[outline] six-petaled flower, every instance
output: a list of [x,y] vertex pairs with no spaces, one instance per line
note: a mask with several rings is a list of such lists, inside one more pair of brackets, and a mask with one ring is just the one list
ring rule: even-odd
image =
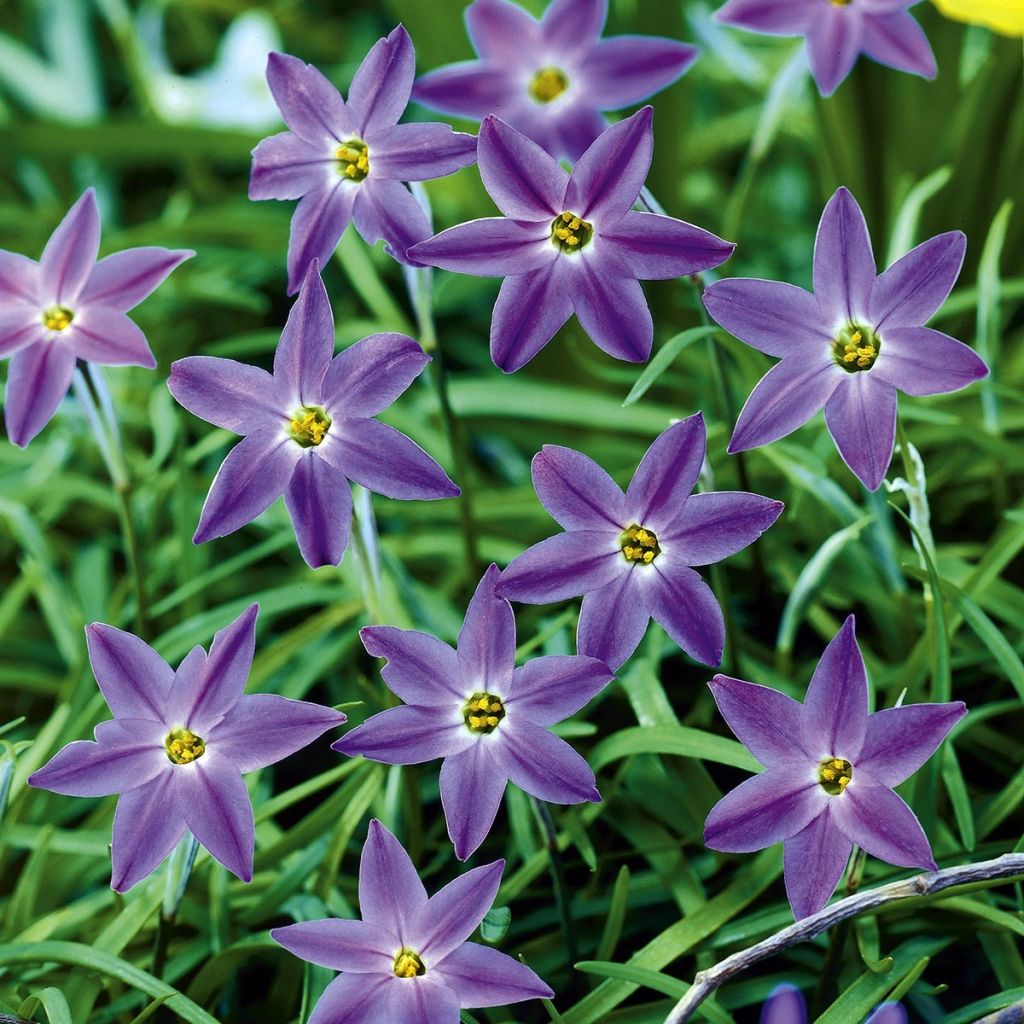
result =
[[251,879],[255,830],[252,807],[242,775],[280,761],[346,720],[345,715],[326,707],[269,694],[243,693],[253,657],[258,606],[254,604],[214,637],[208,654],[200,645],[193,648],[175,671],[140,638],[99,622],[87,627],[89,653],[96,681],[114,717],[95,728],[96,741],[72,741],[28,779],[30,785],[66,795],[96,797],[120,793],[113,826],[111,886],[125,892],[153,871],[188,830],[224,866],[247,883]]
[[705,843],[712,849],[729,852],[750,852],[783,842],[786,891],[795,917],[801,919],[822,909],[834,891],[855,843],[871,855],[894,865],[937,869],[928,840],[916,816],[893,789],[922,766],[967,710],[963,702],[905,705],[868,714],[868,682],[851,615],[825,650],[812,677],[803,704],[774,689],[719,675],[709,683],[719,709],[734,733],[766,770],[731,790],[710,812],[705,827]]
[[467,29],[479,59],[441,68],[418,78],[412,94],[416,100],[444,113],[480,120],[493,113],[556,157],[576,161],[608,125],[602,111],[619,109],[638,103],[677,80],[690,66],[698,54],[694,47],[669,38],[635,35],[600,38],[607,14],[607,0],[552,0],[539,21],[510,0],[476,0],[465,11]]
[[541,656],[515,668],[516,631],[512,607],[493,592],[500,573],[492,564],[481,581],[468,608],[456,650],[428,634],[389,627],[365,627],[360,634],[368,653],[389,659],[381,673],[391,689],[407,703],[375,715],[332,745],[334,750],[396,764],[412,764],[443,757],[439,786],[448,829],[458,857],[464,860],[474,852],[489,833],[508,780],[539,799],[562,804],[600,800],[593,772],[582,757],[548,729],[579,710],[612,679],[612,674],[604,663],[585,656]]
[[[783,984],[776,987],[769,996],[762,1009],[760,1024],[807,1024],[807,1009],[803,996],[798,988],[789,984]],[[877,1007],[866,1020],[864,1024],[907,1024],[907,1013],[897,1002],[885,1002]]]

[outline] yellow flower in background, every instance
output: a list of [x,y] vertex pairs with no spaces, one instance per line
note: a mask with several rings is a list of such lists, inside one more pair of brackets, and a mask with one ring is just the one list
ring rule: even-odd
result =
[[1024,0],[932,0],[940,12],[953,19],[983,26],[1008,35],[1024,35]]

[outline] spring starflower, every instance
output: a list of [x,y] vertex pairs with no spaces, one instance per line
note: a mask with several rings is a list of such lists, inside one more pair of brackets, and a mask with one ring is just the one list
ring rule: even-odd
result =
[[[789,984],[783,984],[776,987],[769,996],[762,1009],[760,1024],[807,1024],[807,1016],[806,1003],[799,989]],[[866,1020],[864,1024],[907,1024],[907,1013],[898,1003],[886,1002],[879,1005]]]
[[774,689],[717,674],[709,684],[720,711],[737,737],[766,769],[725,795],[710,812],[705,827],[705,843],[714,850],[748,853],[783,842],[785,889],[797,920],[821,911],[834,891],[855,845],[891,865],[936,870],[929,842],[915,814],[893,790],[923,765],[967,710],[962,702],[904,705],[868,714],[868,682],[851,615],[825,650],[812,677],[803,705]]
[[638,103],[676,81],[697,58],[695,47],[664,37],[629,35],[600,38],[607,14],[607,0],[552,0],[539,20],[509,0],[475,0],[465,11],[466,28],[479,59],[443,67],[418,78],[412,95],[417,101],[447,114],[481,120],[488,115],[496,115],[559,159],[577,160],[609,124],[602,112],[621,109]]
[[25,447],[53,416],[69,388],[78,359],[105,365],[132,365],[154,368],[157,364],[145,336],[126,313],[148,296],[180,263],[195,254],[190,250],[170,250],[158,247],[130,248],[97,260],[100,238],[100,219],[94,191],[90,187],[71,208],[51,236],[38,262],[22,255],[0,249],[0,357],[11,356],[4,410],[8,435],[15,444]]
[[144,640],[108,625],[93,623],[86,630],[90,659],[97,683],[114,717],[96,726],[95,741],[72,741],[27,780],[30,785],[66,795],[96,797],[119,793],[112,838],[112,888],[123,893],[152,872],[188,830],[225,867],[244,881],[251,881],[255,830],[253,811],[242,775],[280,761],[346,720],[344,714],[325,707],[272,694],[243,693],[254,653],[258,605],[254,604],[215,635],[209,652],[195,646],[175,672]]
[[459,1024],[461,1009],[501,1006],[533,998],[552,998],[553,992],[530,968],[496,949],[468,940],[495,900],[504,865],[501,860],[467,871],[429,898],[410,858],[398,841],[378,820],[372,820],[362,853],[359,874],[359,902],[362,920],[332,919],[304,922],[272,929],[271,937],[300,959],[342,972],[324,991],[307,1024]]
[[393,764],[414,764],[443,757],[440,775],[441,797],[450,836],[460,859],[468,858],[489,834],[508,780],[539,799],[561,804],[600,800],[593,772],[583,758],[548,729],[580,709],[613,678],[606,665],[590,657],[542,656],[515,668],[516,630],[511,605],[494,594],[500,571],[492,564],[481,581],[468,608],[456,650],[428,634],[389,627],[366,627],[359,633],[369,654],[389,659],[381,673],[391,689],[407,703],[376,714],[332,745],[335,750]]

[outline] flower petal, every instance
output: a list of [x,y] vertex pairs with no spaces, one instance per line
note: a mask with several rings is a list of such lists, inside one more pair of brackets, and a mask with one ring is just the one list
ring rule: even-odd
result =
[[253,810],[247,790],[239,770],[230,759],[208,748],[204,755],[190,764],[179,766],[172,772],[174,800],[178,811],[190,831],[215,859],[244,882],[250,882],[252,877],[255,830]]
[[501,574],[496,565],[491,564],[478,584],[467,609],[464,622],[458,637],[457,647],[460,677],[465,683],[502,697],[508,696],[515,660],[516,636],[514,615],[508,601],[496,595],[495,588]]
[[513,784],[538,799],[558,804],[573,804],[583,802],[599,802],[601,798],[597,789],[594,773],[584,758],[564,740],[556,736],[540,725],[511,712],[498,729],[500,740],[494,744],[494,761],[497,769],[505,773]]
[[305,194],[299,202],[291,221],[287,259],[288,281],[287,294],[292,295],[298,292],[312,260],[317,260],[322,265],[327,265],[351,218],[357,186],[340,180]]
[[413,98],[424,105],[449,115],[479,120],[490,114],[511,118],[513,111],[521,105],[519,89],[511,76],[505,68],[483,61],[471,60],[442,67],[420,77],[414,84]]
[[478,164],[484,185],[492,200],[507,217],[524,222],[541,221],[548,223],[563,211],[569,175],[543,148],[495,116],[488,116],[482,121],[478,143]]
[[126,312],[140,303],[156,289],[176,267],[196,254],[191,250],[172,250],[160,247],[136,247],[113,253],[96,263],[82,292],[81,301],[83,305],[98,305]]
[[388,36],[376,42],[355,73],[349,90],[347,104],[357,135],[363,136],[374,127],[395,125],[404,112],[410,98],[415,72],[415,54],[412,42],[404,26],[399,24]]
[[717,707],[732,731],[757,760],[766,766],[773,763],[799,759],[804,753],[800,743],[800,725],[801,705],[791,697],[771,688],[718,674],[709,683]]
[[577,633],[577,646],[579,654],[598,659],[614,671],[628,660],[644,636],[651,615],[634,568],[602,587],[585,595],[581,607]]
[[[826,205],[820,221],[815,242],[813,275],[814,291],[822,313],[836,321],[861,322],[868,318],[876,269],[867,225],[862,212],[854,197],[845,187],[840,187]],[[826,10],[825,17],[831,19],[834,13]],[[825,325],[831,329],[836,323]]]
[[493,824],[506,786],[507,778],[492,762],[489,743],[478,741],[467,749],[444,760],[440,772],[440,792],[449,836],[454,846],[457,859],[465,860],[474,853],[487,836]]
[[516,126],[544,146],[547,151],[574,164],[579,160],[582,155],[609,126],[609,120],[589,102],[586,96],[580,94],[575,102],[569,100],[561,110],[553,112],[529,110],[515,120]]
[[36,342],[44,342],[49,341],[48,332],[42,323],[37,305],[28,305],[15,298],[7,308],[0,309],[0,358],[6,357]]
[[775,987],[770,994],[762,1009],[760,1024],[807,1024],[807,1013],[805,1001],[799,989],[791,984],[782,984]]
[[448,124],[429,123],[401,124],[374,132],[368,141],[372,150],[372,177],[408,182],[428,180],[448,175],[476,162],[477,142],[476,136],[454,131]]
[[339,92],[318,69],[291,55],[273,52],[268,55],[266,75],[269,87],[287,125],[296,135],[312,146],[320,148],[339,142],[352,131],[352,119]]
[[[359,920],[333,918],[302,922],[269,930],[271,938],[297,957],[307,962],[333,969],[358,974],[386,973],[393,971],[395,950],[400,944],[398,937],[388,929]],[[363,984],[373,984],[373,979],[362,979]]]
[[111,887],[118,892],[124,893],[154,871],[171,852],[186,832],[186,824],[176,807],[173,795],[174,771],[167,771],[144,785],[124,793],[119,798],[114,816],[112,838],[112,870]]
[[865,1024],[908,1024],[907,1012],[899,1003],[887,1002],[880,1005],[867,1019]]
[[834,638],[830,641],[816,667],[806,693],[801,716],[801,742],[810,757],[817,760],[835,756],[854,762],[862,750],[866,733],[868,706],[868,686],[864,662],[856,639],[854,615],[850,615]]
[[388,930],[406,941],[411,926],[427,903],[427,895],[409,855],[391,832],[376,819],[372,819],[369,826],[367,839],[362,849],[359,873],[359,908],[364,921]]
[[580,158],[574,167],[565,192],[564,207],[585,220],[594,220],[597,233],[603,233],[605,223],[610,226],[623,216],[635,202],[646,179],[653,152],[652,108],[648,106],[605,130],[602,134]]
[[576,259],[577,265],[564,273],[564,279],[570,286],[574,311],[587,334],[601,349],[616,358],[632,362],[643,362],[649,358],[653,342],[653,320],[643,291],[628,263],[615,253],[606,249],[593,259],[584,256],[566,256],[565,260]]
[[406,500],[431,500],[456,496],[460,493],[438,463],[409,438],[393,428],[372,418],[354,418],[335,421],[317,452],[332,465],[350,479],[372,491],[392,498]]
[[466,942],[449,953],[434,969],[437,974],[459,997],[461,1006],[465,1008],[478,1008],[504,1005],[535,998],[554,998],[554,992],[529,967],[494,948],[473,942]]
[[163,721],[163,711],[169,697],[174,679],[174,671],[147,643],[132,634],[102,623],[92,623],[86,627],[87,646],[92,669],[98,685],[109,707],[116,717]]
[[908,10],[882,15],[875,15],[865,12],[864,22],[863,51],[874,60],[891,67],[933,80],[937,74],[937,66],[932,48],[922,28]]
[[703,302],[712,318],[721,326],[747,344],[769,355],[781,358],[793,354],[827,352],[832,339],[822,317],[816,298],[804,289],[785,283],[755,279],[727,279],[713,283],[703,293]]
[[44,339],[17,350],[12,356],[8,372],[4,412],[8,436],[14,444],[24,448],[43,429],[56,412],[70,385],[75,369],[75,355],[72,347],[58,340]]
[[810,359],[797,354],[784,359],[769,370],[748,398],[740,414],[728,446],[730,454],[767,444],[786,436],[812,418],[825,404],[843,381],[840,375],[844,374],[824,351],[819,358]]
[[29,785],[65,795],[84,797],[101,797],[130,790],[146,784],[171,765],[161,747],[155,747],[152,742],[101,743],[86,741],[75,741],[64,746],[41,768],[30,775],[27,781]]
[[387,659],[387,663],[380,671],[389,688],[407,704],[446,706],[466,699],[467,694],[461,681],[457,654],[449,645],[426,633],[387,626],[371,626],[360,629],[360,637],[366,650],[371,656]]
[[540,34],[550,51],[559,54],[566,63],[591,50],[598,39],[606,21],[608,4],[606,0],[552,0],[545,11],[540,24]]
[[465,872],[434,894],[422,910],[413,928],[417,948],[426,960],[440,962],[467,940],[493,905],[504,867],[504,860],[499,860]]
[[879,487],[889,466],[894,448],[897,408],[897,396],[895,388],[880,377],[874,377],[869,373],[849,374],[850,379],[840,382],[825,405],[825,418],[828,429],[844,461],[866,488],[873,491]]
[[670,38],[638,35],[620,35],[597,41],[580,68],[587,99],[602,110],[617,110],[642,101],[670,85],[686,72],[699,55],[697,48]]
[[856,767],[869,773],[872,779],[886,786],[893,787],[901,783],[920,768],[933,754],[952,728],[968,711],[962,701],[949,703],[904,705],[879,711],[868,716],[864,744],[858,756]]
[[670,279],[686,276],[716,267],[732,256],[735,246],[700,228],[675,218],[649,213],[629,211],[611,228],[600,233],[601,245],[611,244],[620,258],[630,269],[631,274],[641,280]]
[[368,977],[361,973],[352,972],[339,975],[326,988],[314,1007],[307,1024],[362,1024],[387,1005],[398,987],[392,983],[397,980],[393,975],[381,974]]
[[473,220],[448,229],[412,247],[408,255],[415,262],[476,276],[498,276],[531,274],[549,266],[558,256],[558,250],[551,242],[551,225],[546,222],[520,223],[504,217],[493,217]]
[[477,741],[463,722],[457,706],[416,706],[404,705],[385,710],[374,715],[332,744],[332,749],[349,756],[362,756],[387,764],[418,764],[459,753]]
[[70,328],[68,340],[77,358],[106,365],[131,365],[155,369],[157,362],[141,329],[121,311],[113,308],[95,305],[91,305],[83,309]]
[[599,532],[575,531],[558,534],[534,545],[515,558],[503,572],[499,584],[499,593],[508,599],[533,604],[547,604],[589,592],[605,585],[630,568],[621,554],[618,538],[608,530]]
[[285,698],[275,694],[260,693],[243,695],[223,720],[210,731],[207,738],[210,744],[229,758],[243,774],[272,765],[307,746],[326,732],[345,723],[347,717],[342,713],[317,704]]
[[269,507],[287,488],[303,450],[278,428],[262,428],[245,437],[229,453],[212,482],[193,541],[196,545],[229,534],[254,519]]
[[470,40],[476,52],[483,58],[499,64],[516,66],[524,63],[524,57],[539,46],[542,37],[538,23],[530,14],[517,4],[504,0],[477,0],[466,9],[464,17]]
[[712,849],[726,852],[747,853],[763,849],[793,837],[824,811],[829,797],[815,779],[812,767],[804,761],[776,762],[760,774],[746,780],[723,797],[711,811],[706,821],[704,835],[705,844]]
[[783,35],[804,34],[813,15],[818,8],[818,0],[773,0],[767,3],[763,0],[729,0],[712,15],[716,21],[748,29],[759,33]]
[[830,804],[801,831],[784,842],[784,875],[787,894],[795,919],[800,920],[823,909],[834,892],[847,866],[853,845],[835,825],[831,812],[834,805]]
[[830,96],[851,71],[861,51],[865,18],[851,17],[847,11],[822,9],[807,25],[807,47],[812,73],[822,95]]
[[100,238],[100,220],[94,189],[89,188],[71,208],[51,236],[40,259],[40,286],[46,300],[62,305],[74,307],[96,264]]
[[273,371],[275,383],[283,400],[290,400],[303,405],[318,405],[322,400],[322,385],[334,353],[335,333],[331,306],[319,272],[318,262],[314,259],[309,263],[298,298],[292,306],[275,352]]
[[399,262],[412,263],[407,251],[418,243],[429,238],[433,233],[427,214],[407,187],[400,182],[386,179],[368,179],[358,190],[353,208],[353,220],[357,229],[367,244],[372,245],[382,239],[386,242],[385,251]]
[[706,448],[706,430],[702,414],[699,412],[670,426],[651,444],[640,463],[627,489],[625,503],[626,512],[638,525],[651,527],[657,534],[677,519],[688,501],[703,464]]
[[532,461],[532,479],[538,498],[551,516],[566,530],[620,531],[629,524],[625,522],[625,497],[622,491],[603,468],[587,456],[575,450],[555,445],[545,445]]
[[751,545],[778,519],[785,507],[782,502],[746,492],[707,492],[690,495],[671,528],[658,533],[661,544],[669,542],[672,558],[690,566],[707,565],[723,560]]
[[[946,300],[960,274],[967,247],[966,235],[959,231],[952,231],[934,237],[917,246],[885,270],[874,282],[870,297],[870,318],[876,329],[901,327],[918,327],[927,322]],[[886,329],[884,337],[890,336]]]
[[835,801],[833,820],[846,837],[873,856],[893,865],[938,870],[928,840],[916,816],[903,800],[887,786],[858,777],[853,781]]
[[507,373],[515,372],[532,359],[554,336],[573,312],[573,301],[566,287],[564,277],[558,270],[560,261],[556,261],[549,270],[506,277],[502,285],[493,310],[490,333],[490,349],[492,360],[498,368]]
[[350,483],[346,476],[312,451],[308,451],[298,461],[285,493],[285,500],[303,559],[312,569],[340,563],[348,544],[352,514],[352,501]]
[[334,183],[331,179],[337,177],[336,160],[331,156],[329,148],[323,145],[312,145],[292,132],[286,131],[263,139],[252,151],[253,159],[248,190],[249,200],[287,200],[298,199],[305,195]]
[[693,569],[666,559],[665,552],[652,567],[656,575],[650,586],[647,606],[653,619],[661,625],[676,644],[695,660],[713,667],[720,665],[725,641],[725,630],[722,612],[712,589]]
[[275,423],[284,425],[287,416],[277,407],[273,377],[266,370],[230,359],[206,356],[191,356],[173,362],[167,385],[177,402],[201,419],[239,434],[251,433]]
[[517,718],[522,717],[539,726],[553,725],[575,714],[600,692],[615,676],[604,663],[592,658],[575,655],[551,655],[534,658],[514,671],[506,706],[513,709]]
[[393,403],[411,384],[431,360],[415,340],[403,334],[389,332],[371,335],[353,344],[334,357],[323,381],[323,401],[329,412],[338,410],[346,416],[364,418],[375,416]]
[[911,395],[920,396],[957,391],[987,376],[989,371],[985,361],[967,345],[938,331],[922,327],[888,328],[885,333],[884,346],[872,371],[878,378]]
[[37,309],[40,299],[40,268],[37,262],[24,255],[0,249],[0,297],[6,302],[22,302]]

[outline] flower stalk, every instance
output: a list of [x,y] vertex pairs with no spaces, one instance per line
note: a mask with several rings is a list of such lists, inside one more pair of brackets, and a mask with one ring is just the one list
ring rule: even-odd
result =
[[182,839],[169,858],[166,866],[164,896],[159,912],[153,952],[153,975],[158,978],[162,978],[170,939],[180,905],[185,893],[198,851],[199,842],[189,831]]

